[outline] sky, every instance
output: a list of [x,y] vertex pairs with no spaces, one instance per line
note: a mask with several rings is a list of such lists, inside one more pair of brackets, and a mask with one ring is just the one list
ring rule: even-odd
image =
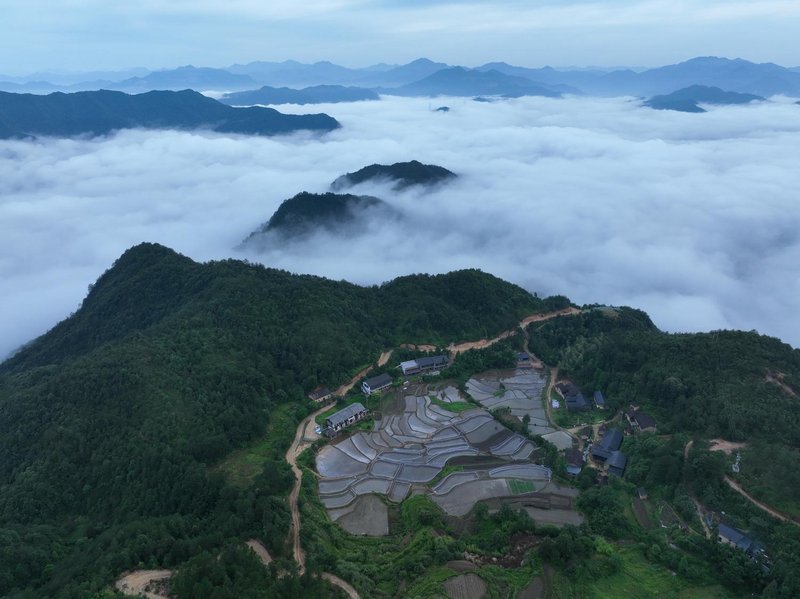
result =
[[[800,347],[800,277],[800,217],[795,190],[800,189],[800,107],[787,100],[741,106],[715,107],[703,115],[651,110],[630,99],[575,97],[556,99],[533,97],[489,103],[449,98],[450,113],[432,112],[430,100],[385,97],[382,101],[314,106],[340,120],[342,128],[321,137],[302,134],[269,138],[168,131],[127,131],[96,139],[52,139],[0,141],[0,311],[4,316],[0,357],[40,334],[77,309],[88,288],[128,247],[144,241],[159,242],[200,261],[235,256],[298,272],[368,284],[382,283],[399,275],[477,267],[543,295],[564,294],[577,302],[632,306],[646,310],[660,328],[670,331],[706,331],[724,328],[755,329]],[[380,185],[359,188],[388,202],[404,216],[401,222],[376,220],[364,224],[364,235],[320,236],[256,255],[232,249],[270,216],[282,201],[301,191],[324,192],[336,177],[373,163],[390,163],[411,159],[441,165],[460,175],[454,183],[426,193],[417,189],[399,193]],[[309,107],[281,106],[282,111],[303,112]]]
[[491,0],[444,1],[428,0],[269,0],[168,0],[0,0],[0,73],[14,77],[49,70],[82,71],[144,67],[154,69],[189,64],[220,67],[257,60],[328,60],[356,68],[379,62],[404,63],[423,56],[453,64],[472,66],[500,60],[524,66],[663,66],[697,56],[714,55],[800,67],[800,46],[796,40],[800,25],[800,3],[795,0]]

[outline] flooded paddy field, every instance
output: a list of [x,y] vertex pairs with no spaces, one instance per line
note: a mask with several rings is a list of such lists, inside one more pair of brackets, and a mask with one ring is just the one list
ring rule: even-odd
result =
[[[482,407],[469,408],[455,386],[431,387],[416,385],[390,400],[391,411],[384,412],[371,431],[360,431],[322,448],[316,458],[320,498],[332,518],[353,534],[384,535],[388,530],[388,501],[399,503],[413,494],[426,494],[450,516],[463,517],[479,502],[515,502],[530,497],[526,507],[543,512],[552,510],[550,517],[539,514],[537,520],[554,523],[580,521],[567,496],[566,503],[536,500],[536,496],[550,496],[561,491],[551,480],[551,469],[533,462],[537,448],[532,441],[506,428]],[[546,381],[535,371],[527,370],[484,375],[470,379],[470,394],[488,408],[503,403],[520,414],[531,414],[531,422],[537,433],[545,428],[533,420],[545,418],[540,394]],[[450,403],[459,403],[452,411],[448,409]]]

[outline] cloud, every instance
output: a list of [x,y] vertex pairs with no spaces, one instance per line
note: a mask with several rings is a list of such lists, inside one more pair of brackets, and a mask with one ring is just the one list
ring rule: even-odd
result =
[[[273,138],[230,137],[200,133],[127,131],[99,140],[0,141],[0,311],[4,316],[0,355],[39,334],[76,309],[89,286],[127,247],[142,241],[158,241],[200,261],[239,255],[281,268],[370,284],[413,272],[442,272],[476,266],[542,294],[564,293],[576,301],[634,305],[648,311],[660,327],[674,332],[726,328],[755,329],[800,346],[800,318],[796,311],[800,288],[800,213],[795,206],[800,174],[795,165],[800,154],[800,108],[788,102],[714,109],[702,115],[648,110],[627,99],[568,98],[561,100],[530,98],[486,104],[460,99],[427,100],[387,98],[380,102],[320,106],[342,122],[343,128],[323,138],[302,135]],[[413,190],[397,193],[380,186],[363,186],[359,190],[382,197],[406,214],[406,226],[372,221],[363,236],[319,238],[258,256],[236,254],[231,248],[271,215],[281,201],[303,190],[321,192],[340,174],[371,164],[410,159],[439,164],[462,175],[455,183],[428,194]],[[441,103],[452,107],[447,115],[430,111]],[[304,112],[304,107],[280,107],[285,111]]]

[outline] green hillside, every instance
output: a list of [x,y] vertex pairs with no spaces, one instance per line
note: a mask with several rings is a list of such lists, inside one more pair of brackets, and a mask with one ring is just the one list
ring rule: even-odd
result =
[[[0,597],[89,597],[126,569],[151,566],[172,567],[204,551],[259,536],[278,559],[287,556],[288,511],[283,500],[293,481],[283,458],[297,420],[308,412],[304,393],[319,384],[336,385],[400,340],[435,344],[474,338],[512,328],[522,315],[545,309],[548,304],[515,286],[478,271],[463,271],[440,276],[414,275],[370,289],[231,261],[198,264],[159,245],[143,244],[126,252],[94,285],[78,311],[0,366]],[[264,470],[250,487],[232,486],[214,467],[229,453],[269,431]],[[269,428],[279,413],[281,428]]]

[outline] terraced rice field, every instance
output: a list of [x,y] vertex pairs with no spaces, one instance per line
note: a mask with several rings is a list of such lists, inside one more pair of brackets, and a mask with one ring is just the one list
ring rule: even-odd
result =
[[486,374],[473,377],[467,383],[467,390],[472,397],[482,405],[491,410],[503,407],[509,408],[511,414],[521,419],[526,415],[530,416],[529,430],[532,434],[545,435],[556,431],[549,424],[542,398],[546,385],[546,380],[536,369],[526,369],[490,375]]
[[[432,403],[425,388],[404,398],[404,409],[401,414],[385,415],[371,432],[358,432],[348,438],[320,449],[316,460],[321,500],[333,518],[341,518],[344,511],[359,498],[372,494],[384,495],[394,502],[400,502],[413,491],[427,493],[450,515],[465,515],[478,500],[509,496],[509,480],[524,481],[534,490],[544,487],[550,481],[551,472],[548,468],[534,464],[529,459],[535,448],[533,443],[496,422],[484,409],[476,408],[455,413]],[[507,465],[452,473],[431,488],[430,484],[452,458],[487,456],[507,461]],[[458,395],[446,391],[453,402]]]

